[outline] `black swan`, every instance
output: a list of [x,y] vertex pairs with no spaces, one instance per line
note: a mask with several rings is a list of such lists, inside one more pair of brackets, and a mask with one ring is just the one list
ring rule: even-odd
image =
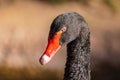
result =
[[67,44],[67,60],[65,70],[64,76],[64,80],[90,80],[90,32],[88,26],[86,22],[82,16],[75,12],[66,12],[68,13],[64,13],[55,18],[51,26],[48,39],[48,44],[46,49],[44,53],[41,57],[40,59],[40,63],[43,65],[49,62],[50,60],[53,56],[58,50],[62,45]]

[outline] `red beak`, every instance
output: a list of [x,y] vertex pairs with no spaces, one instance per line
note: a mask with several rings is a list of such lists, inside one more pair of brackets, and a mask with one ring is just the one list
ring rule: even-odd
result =
[[40,59],[40,63],[43,65],[49,62],[51,59],[60,48],[61,46],[59,41],[61,36],[61,33],[63,32],[60,31],[56,33],[53,37],[53,38],[48,40],[48,44],[46,49],[44,53],[41,57]]

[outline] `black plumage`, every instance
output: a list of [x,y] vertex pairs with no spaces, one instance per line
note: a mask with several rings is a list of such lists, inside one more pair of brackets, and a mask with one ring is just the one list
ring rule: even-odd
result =
[[90,32],[88,26],[88,25],[85,20],[82,16],[75,12],[67,12],[69,13],[64,13],[55,18],[52,24],[51,25],[50,33],[49,34],[50,38],[52,38],[55,34],[57,32],[63,27],[67,27],[66,32],[65,32],[61,35],[60,42],[61,45],[67,44],[67,60],[65,68],[64,79],[65,80],[90,80]]

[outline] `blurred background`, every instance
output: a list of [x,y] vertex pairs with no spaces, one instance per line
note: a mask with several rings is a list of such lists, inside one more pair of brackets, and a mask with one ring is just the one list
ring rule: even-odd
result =
[[61,13],[73,11],[77,12],[83,16],[85,16],[84,17],[88,23],[91,31],[91,70],[92,68],[91,75],[91,80],[120,80],[120,0],[0,0],[0,80],[63,80],[65,61],[66,63],[66,46],[62,47],[48,64],[41,66],[39,63],[39,59],[42,54],[46,48],[48,35],[50,26],[54,18]]

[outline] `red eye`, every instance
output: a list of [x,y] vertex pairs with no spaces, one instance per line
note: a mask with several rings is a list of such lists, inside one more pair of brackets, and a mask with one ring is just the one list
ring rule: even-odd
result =
[[66,27],[64,27],[60,30],[63,32],[67,31],[66,30]]

